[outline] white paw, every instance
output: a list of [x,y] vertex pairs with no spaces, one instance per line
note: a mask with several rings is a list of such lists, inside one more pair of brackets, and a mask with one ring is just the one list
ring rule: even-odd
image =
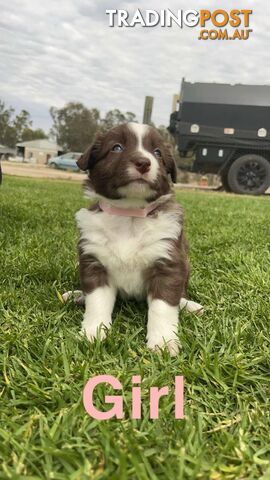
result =
[[204,311],[203,306],[196,302],[190,300],[184,299],[186,298],[181,298],[180,303],[180,309],[187,309],[185,310],[191,313],[194,313],[198,315],[202,315]]
[[83,305],[85,303],[85,299],[83,294],[81,290],[76,290],[72,291],[68,291],[62,294],[62,299],[65,304],[69,299],[73,299],[75,303],[79,305]]
[[110,324],[104,325],[103,323],[99,323],[99,324],[87,321],[83,321],[82,324],[81,330],[81,334],[86,336],[89,341],[92,342],[98,337],[100,340],[104,340],[107,334],[108,329],[110,328]]
[[171,356],[177,355],[179,348],[177,334],[179,306],[172,306],[160,299],[152,299],[149,296],[148,300],[149,304],[147,332],[147,344],[149,348],[156,351],[167,348]]
[[158,337],[150,337],[147,342],[147,344],[148,348],[155,351],[155,352],[159,352],[164,349],[168,349],[169,352],[171,356],[175,356],[178,354],[180,346],[179,342],[176,336],[175,337],[175,338],[166,339]]

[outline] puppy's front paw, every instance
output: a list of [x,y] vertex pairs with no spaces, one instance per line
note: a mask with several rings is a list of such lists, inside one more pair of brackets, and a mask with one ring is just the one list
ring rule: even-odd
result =
[[150,297],[148,298],[149,306],[147,332],[147,344],[149,348],[156,351],[158,350],[167,348],[171,356],[175,356],[179,350],[179,346],[177,334],[178,324],[178,316],[179,310],[178,306],[172,306],[166,302],[160,299],[153,299]]
[[104,340],[107,334],[108,329],[110,328],[110,324],[99,323],[99,324],[91,322],[87,321],[89,320],[85,320],[82,322],[81,333],[80,331],[81,334],[86,336],[90,342],[93,342],[97,337],[101,340]]
[[169,353],[171,356],[175,356],[178,354],[180,346],[178,339],[177,340],[177,337],[166,340],[163,338],[149,338],[147,344],[148,348],[155,351],[155,352],[160,353],[160,350],[167,349],[168,349]]
[[73,299],[76,305],[84,305],[85,301],[85,298],[82,291],[80,290],[75,290],[73,291],[68,291],[62,294],[62,300],[65,304],[69,299]]
[[193,313],[197,315],[201,315],[204,313],[204,309],[203,306],[196,302],[190,300],[184,299],[186,298],[181,298],[180,303],[180,310],[186,309],[187,312]]

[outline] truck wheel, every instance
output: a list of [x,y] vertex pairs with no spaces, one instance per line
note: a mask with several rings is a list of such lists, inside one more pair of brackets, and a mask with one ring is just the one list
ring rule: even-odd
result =
[[228,171],[221,173],[221,181],[223,188],[225,192],[231,192],[231,188],[229,187],[228,180]]
[[255,154],[247,154],[235,160],[228,171],[228,184],[231,190],[236,193],[259,195],[264,193],[270,185],[270,162],[263,157]]

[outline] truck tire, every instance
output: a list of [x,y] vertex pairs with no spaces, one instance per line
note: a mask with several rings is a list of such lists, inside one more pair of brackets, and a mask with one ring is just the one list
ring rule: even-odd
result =
[[233,162],[228,172],[228,184],[232,192],[242,194],[260,195],[264,193],[270,185],[270,162],[263,157],[255,154],[248,154],[240,157]]

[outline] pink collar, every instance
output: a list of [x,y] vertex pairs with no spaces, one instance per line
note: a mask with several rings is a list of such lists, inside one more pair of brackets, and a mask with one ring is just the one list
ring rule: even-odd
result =
[[152,211],[156,209],[158,205],[160,205],[161,201],[157,200],[151,203],[144,208],[123,208],[114,206],[101,200],[99,202],[99,206],[103,212],[107,213],[111,215],[115,215],[129,217],[133,217],[144,218],[148,216]]

